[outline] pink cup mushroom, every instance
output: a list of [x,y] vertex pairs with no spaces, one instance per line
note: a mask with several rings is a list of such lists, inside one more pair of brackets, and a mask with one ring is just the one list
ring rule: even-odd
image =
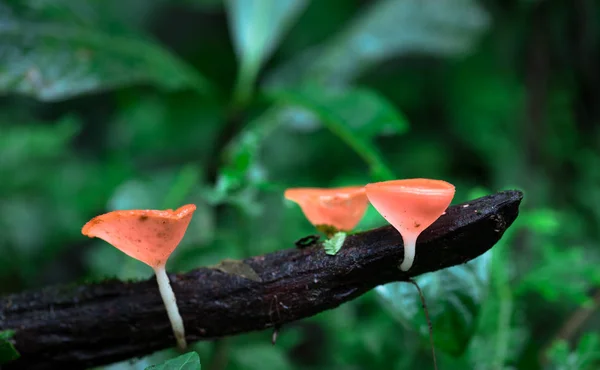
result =
[[404,258],[400,266],[401,271],[408,271],[412,266],[415,256],[415,247],[416,241],[421,232],[432,224],[443,214],[450,204],[455,194],[455,187],[451,184],[442,180],[420,179],[404,179],[375,183],[366,185],[366,193],[369,200],[379,213],[395,228],[400,232],[404,243]]
[[183,322],[176,301],[165,267],[168,259],[182,239],[197,207],[190,203],[175,210],[122,210],[110,212],[96,217],[86,223],[82,229],[82,233],[89,237],[97,237],[104,240],[131,257],[140,261],[153,268],[155,273],[161,295],[179,348],[184,350],[187,346]]
[[327,229],[327,227],[332,227],[341,231],[350,231],[357,225],[363,216],[368,205],[368,200],[366,196],[364,187],[355,186],[351,187],[329,188],[295,188],[287,189],[284,194],[286,199],[296,202],[301,208],[307,219],[316,227],[320,229]]

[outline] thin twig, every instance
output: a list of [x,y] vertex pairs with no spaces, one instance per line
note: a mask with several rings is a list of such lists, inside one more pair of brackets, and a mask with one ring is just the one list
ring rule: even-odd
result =
[[430,343],[434,365],[434,369],[436,370],[438,369],[437,364],[433,335],[432,322],[431,322],[424,295],[421,289],[414,279],[410,278],[408,281],[415,286],[418,291],[424,311],[428,325]]

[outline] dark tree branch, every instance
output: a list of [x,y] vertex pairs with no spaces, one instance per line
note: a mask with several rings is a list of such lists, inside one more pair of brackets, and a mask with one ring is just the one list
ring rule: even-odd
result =
[[[517,191],[506,191],[452,207],[419,237],[415,265],[405,274],[396,267],[403,256],[402,240],[397,231],[389,226],[349,236],[337,256],[327,256],[319,245],[301,249],[294,248],[291,240],[282,244],[290,247],[277,252],[244,260],[258,275],[251,279],[214,269],[202,268],[183,274],[170,276],[184,322],[188,341],[205,340],[269,328],[311,316],[349,301],[379,285],[395,281],[406,281],[412,277],[470,261],[490,249],[517,217],[522,194]],[[175,345],[169,322],[154,279],[138,282],[107,281],[95,284],[51,288],[7,296],[0,299],[0,330],[15,329],[14,344],[23,357],[5,367],[17,369],[86,368],[148,354]]]

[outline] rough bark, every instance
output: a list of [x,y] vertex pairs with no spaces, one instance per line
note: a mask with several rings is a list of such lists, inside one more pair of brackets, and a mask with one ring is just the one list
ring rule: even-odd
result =
[[[184,322],[188,341],[204,340],[270,328],[314,315],[354,299],[381,284],[397,281],[405,281],[412,277],[470,261],[490,249],[501,237],[517,216],[522,194],[517,191],[505,191],[452,207],[419,237],[415,265],[405,274],[396,267],[403,257],[402,239],[396,230],[388,226],[348,236],[342,249],[336,256],[326,255],[319,244],[300,249],[295,247],[293,240],[283,241],[281,251],[244,260],[242,265],[231,263],[221,269],[201,268],[187,273],[170,276]],[[175,341],[154,279],[136,282],[107,281],[99,283],[56,287],[6,296],[0,299],[0,330],[12,329],[16,331],[13,342],[21,357],[18,361],[5,365],[6,369],[25,369],[85,368],[114,362],[148,354],[174,345]]]

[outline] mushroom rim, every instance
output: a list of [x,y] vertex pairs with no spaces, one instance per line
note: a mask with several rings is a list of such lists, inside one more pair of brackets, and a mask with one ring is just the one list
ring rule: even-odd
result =
[[93,233],[92,229],[101,224],[108,221],[106,218],[137,217],[142,217],[166,220],[177,221],[184,218],[196,210],[196,205],[192,204],[188,204],[183,206],[182,206],[175,210],[171,209],[163,210],[155,210],[147,209],[143,210],[139,209],[135,210],[116,210],[99,215],[93,218],[84,225],[81,230],[82,234],[91,237],[96,237]]
[[349,187],[327,188],[318,188],[314,187],[300,188],[293,188],[287,189],[284,193],[284,197],[289,200],[298,203],[309,201],[330,201],[338,199],[342,200],[346,200],[362,196],[366,196],[365,186],[347,186]]
[[[368,184],[365,187],[367,194],[370,192],[405,193],[419,195],[433,195],[444,196],[454,194],[456,190],[455,186],[448,182],[441,180],[436,180],[422,179],[427,181],[420,185],[415,181],[413,186],[408,180],[422,180],[420,179],[408,179],[406,180],[394,180]],[[429,187],[426,185],[438,185]]]

